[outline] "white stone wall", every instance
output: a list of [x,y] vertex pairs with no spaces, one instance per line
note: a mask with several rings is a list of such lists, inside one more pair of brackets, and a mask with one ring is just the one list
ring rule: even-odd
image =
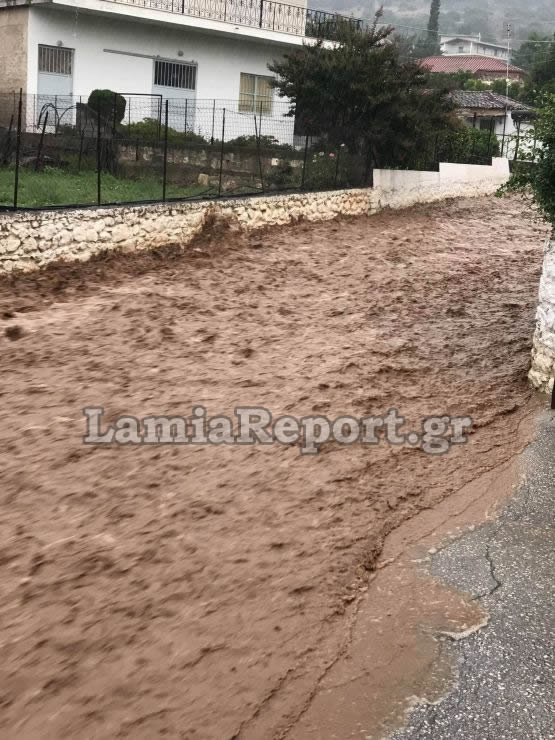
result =
[[[300,194],[271,195],[229,200],[171,203],[141,206],[126,206],[9,213],[0,214],[0,274],[18,270],[33,270],[56,260],[85,261],[96,253],[109,249],[132,251],[173,244],[186,245],[203,227],[207,218],[216,215],[245,230],[282,225],[301,218],[311,221],[329,220],[341,215],[369,215],[387,207],[399,208],[449,197],[491,194],[508,178],[508,164],[503,158],[490,167],[462,165],[450,165],[447,172],[423,172],[374,170],[374,188]],[[499,162],[506,164],[506,172]]]
[[544,260],[539,292],[539,301],[536,318],[536,328],[534,336],[532,355],[532,365],[529,375],[530,382],[540,390],[546,392],[552,392],[554,383],[555,369],[555,231],[546,242]]

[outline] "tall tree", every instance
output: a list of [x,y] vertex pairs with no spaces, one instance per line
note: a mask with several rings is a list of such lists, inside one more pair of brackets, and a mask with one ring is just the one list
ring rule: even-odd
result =
[[316,136],[325,136],[333,146],[345,145],[352,152],[369,151],[374,164],[379,166],[402,165],[422,140],[451,125],[452,106],[443,90],[430,90],[428,73],[415,61],[401,57],[400,47],[391,37],[392,27],[378,27],[379,12],[370,28],[357,30],[347,23],[338,27],[338,43],[332,47],[319,40],[313,45],[305,45],[268,66],[276,76],[275,86],[280,94],[291,101],[290,115],[295,115],[299,131]]
[[440,0],[431,0],[430,13],[427,29],[427,39],[430,48],[438,49],[435,53],[439,53],[440,49],[439,30],[440,7],[441,3]]
[[546,95],[551,94],[555,94],[555,32],[551,44],[542,44],[542,49],[536,56],[531,70],[530,81],[530,85],[532,92],[532,96],[535,101],[541,104],[542,98]]
[[439,29],[440,7],[441,3],[440,0],[431,0],[430,12],[426,36],[420,38],[416,46],[416,56],[421,58],[440,54],[440,42]]
[[517,66],[529,71],[533,68],[537,57],[542,55],[545,42],[549,41],[549,37],[535,32],[529,35],[527,41],[523,42],[519,48],[513,51],[511,61]]

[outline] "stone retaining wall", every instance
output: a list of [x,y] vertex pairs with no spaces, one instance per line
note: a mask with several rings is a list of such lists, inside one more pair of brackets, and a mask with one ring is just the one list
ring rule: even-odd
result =
[[552,392],[554,383],[555,371],[555,230],[550,239],[546,241],[544,261],[539,293],[539,301],[536,318],[536,328],[534,336],[532,355],[532,365],[529,375],[529,379],[535,387],[544,392]]
[[387,207],[398,208],[451,197],[492,194],[509,176],[508,161],[494,158],[492,166],[440,165],[440,172],[423,172],[374,170],[374,188],[298,194],[267,195],[240,199],[171,203],[137,206],[126,206],[9,213],[0,214],[0,274],[17,270],[32,270],[57,260],[85,261],[96,253],[106,249],[139,250],[170,244],[187,244],[203,227],[207,219],[215,215],[234,223],[238,228],[249,230],[286,224],[302,218],[311,221],[329,220],[341,215],[368,215]]

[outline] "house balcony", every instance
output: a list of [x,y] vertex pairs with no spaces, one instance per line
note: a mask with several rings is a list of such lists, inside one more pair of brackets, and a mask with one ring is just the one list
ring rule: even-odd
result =
[[299,0],[299,4],[289,4],[267,0],[102,0],[103,3],[113,3],[143,10],[156,11],[220,22],[267,31],[289,34],[301,37],[320,38],[332,41],[337,39],[339,26],[346,23],[357,29],[362,29],[364,22],[359,19],[308,8]]

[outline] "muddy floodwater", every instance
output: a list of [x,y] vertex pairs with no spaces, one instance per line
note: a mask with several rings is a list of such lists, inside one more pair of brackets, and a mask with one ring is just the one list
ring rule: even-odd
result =
[[[0,282],[0,734],[5,738],[179,738],[286,737],[310,700],[322,668],[334,661],[348,617],[389,532],[414,514],[437,503],[514,454],[518,430],[529,409],[530,392],[526,384],[545,229],[524,202],[491,198],[452,201],[355,219],[293,226],[245,236],[216,225],[187,248],[99,259]],[[396,407],[414,429],[428,415],[472,416],[470,441],[436,457],[411,446],[325,444],[318,455],[300,455],[298,445],[84,445],[84,406],[102,406],[106,424],[122,415],[183,414],[200,404],[211,414],[232,415],[235,406],[264,406],[274,415],[376,416]]]

